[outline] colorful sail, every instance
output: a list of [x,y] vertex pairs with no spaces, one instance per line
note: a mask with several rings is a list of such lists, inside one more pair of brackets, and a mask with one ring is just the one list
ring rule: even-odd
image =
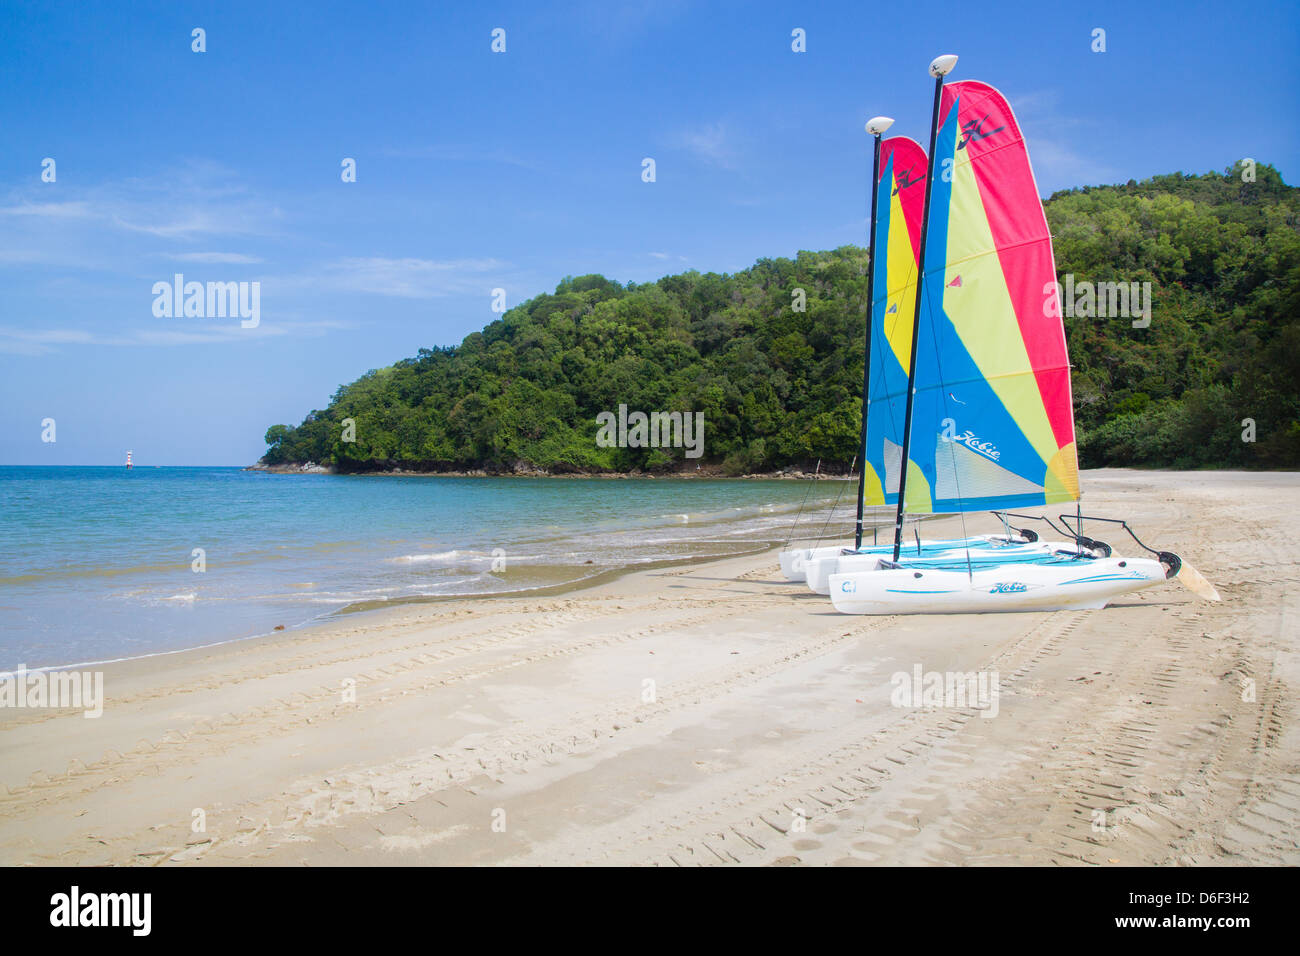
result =
[[[1004,96],[986,84],[964,80],[943,88],[925,255],[910,456],[918,468],[908,470],[907,512],[955,512],[1042,505],[1078,499],[1078,475],[1068,362],[1050,234],[1020,129]],[[917,470],[924,476],[912,487]]]
[[866,447],[863,452],[865,505],[897,504],[904,419],[917,281],[917,268],[927,166],[925,151],[917,142],[905,137],[894,137],[881,142],[881,165],[877,191],[877,220],[874,240],[875,258],[872,264],[873,299],[871,316]]

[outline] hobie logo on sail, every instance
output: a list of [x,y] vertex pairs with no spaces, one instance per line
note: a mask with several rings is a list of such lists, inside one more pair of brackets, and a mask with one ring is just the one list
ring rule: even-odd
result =
[[970,142],[986,138],[1004,130],[1005,125],[992,130],[983,130],[983,124],[989,119],[989,114],[985,114],[985,116],[977,120],[972,120],[962,125],[963,136],[956,148],[960,150],[965,149]]
[[993,461],[999,461],[1001,453],[993,443],[983,442],[971,431],[967,430],[962,434],[957,434],[957,427],[954,419],[946,418],[941,422],[943,430],[941,434],[942,441],[963,444],[979,454]]
[[896,195],[902,190],[922,181],[923,180],[910,178],[912,173],[912,168],[911,167],[896,174],[896,180],[897,184],[891,195]]

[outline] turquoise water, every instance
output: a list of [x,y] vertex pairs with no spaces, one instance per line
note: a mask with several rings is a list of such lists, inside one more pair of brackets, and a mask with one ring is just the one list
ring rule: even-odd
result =
[[[113,660],[263,634],[347,610],[443,595],[496,593],[568,583],[620,567],[701,555],[726,555],[784,540],[809,486],[807,482],[746,480],[456,478],[404,476],[273,475],[230,468],[0,467],[0,668]],[[813,489],[800,529],[815,536],[828,507],[841,494],[844,515],[854,499],[843,482],[820,482]],[[206,568],[196,573],[194,549],[203,549]]]

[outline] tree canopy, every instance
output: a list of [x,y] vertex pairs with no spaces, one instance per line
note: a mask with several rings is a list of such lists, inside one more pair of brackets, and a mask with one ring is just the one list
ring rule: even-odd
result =
[[[564,278],[553,292],[528,300],[453,347],[431,347],[339,388],[325,409],[311,411],[298,426],[274,425],[266,433],[268,465],[315,462],[347,471],[541,468],[554,473],[694,469],[680,448],[599,447],[597,414],[618,409],[705,413],[705,461],[733,475],[825,460],[845,469],[857,453],[868,259],[866,249],[847,247],[763,260],[732,276],[689,271],[650,283],[623,285],[597,274]],[[1060,273],[1075,282],[1151,282],[1150,327],[1134,328],[1129,318],[1066,317],[1080,455],[1083,466],[1294,467],[1300,463],[1300,189],[1285,185],[1274,168],[1260,164],[1251,183],[1236,170],[1202,175],[1175,174],[1119,185],[1056,192],[1045,204]],[[355,441],[345,441],[344,419],[354,420]]]

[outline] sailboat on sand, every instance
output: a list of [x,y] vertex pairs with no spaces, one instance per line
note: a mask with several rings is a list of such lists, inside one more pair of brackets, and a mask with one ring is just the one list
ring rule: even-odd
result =
[[[884,337],[891,354],[880,357],[875,337],[869,350],[862,500],[896,505],[894,544],[889,555],[839,554],[818,572],[838,611],[879,614],[1100,608],[1115,597],[1177,577],[1200,595],[1217,601],[1213,588],[1174,553],[1150,548],[1121,520],[1064,514],[1058,521],[1009,510],[1080,501],[1068,360],[1050,234],[1019,127],[1003,94],[981,82],[944,83],[958,57],[947,55],[930,64],[935,83],[929,154],[935,161],[925,170],[915,274],[921,281],[887,289],[885,315],[896,317],[871,333]],[[1009,531],[996,545],[917,553],[903,543],[903,515],[992,511]],[[1109,522],[1125,530],[1149,557],[1123,557],[1083,534],[1083,520]],[[1044,521],[1070,540],[1036,543],[1026,528],[1011,536],[1013,517]],[[902,418],[900,434],[894,411],[901,406]]]
[[[869,239],[870,248],[868,284],[869,314],[866,333],[860,445],[874,450],[881,461],[890,456],[896,465],[905,409],[898,386],[907,382],[910,323],[917,282],[924,189],[928,165],[924,149],[910,137],[882,137],[895,121],[884,116],[871,119],[865,129],[873,138],[872,188]],[[887,463],[859,471],[858,502],[854,545],[784,549],[779,556],[781,571],[789,581],[806,581],[813,590],[825,594],[828,575],[840,569],[840,558],[848,558],[845,569],[894,553],[893,545],[863,545],[865,506],[885,506],[888,502],[879,475],[891,466]],[[919,539],[908,545],[909,554],[931,557],[975,551],[1009,554],[1036,544],[1038,534],[1007,527],[1003,535],[981,535],[952,539]],[[890,474],[885,483],[896,488],[898,476]],[[1046,542],[1034,552],[1065,542]]]
[[[863,545],[865,507],[892,504],[885,488],[898,489],[905,404],[903,397],[911,369],[910,352],[928,164],[925,149],[908,137],[881,138],[895,121],[887,117],[874,117],[865,126],[873,141],[868,297],[870,305],[865,346],[861,443],[873,465],[860,471],[854,545],[786,549],[780,553],[780,568],[788,581],[805,581],[813,592],[828,594],[830,575],[841,571],[873,569],[876,558],[899,555],[894,545]],[[1009,561],[1081,545],[1067,541],[1040,541],[1034,530],[1014,528],[1004,521],[1004,533],[949,539],[916,540],[906,545],[910,557],[939,558],[972,552]]]

